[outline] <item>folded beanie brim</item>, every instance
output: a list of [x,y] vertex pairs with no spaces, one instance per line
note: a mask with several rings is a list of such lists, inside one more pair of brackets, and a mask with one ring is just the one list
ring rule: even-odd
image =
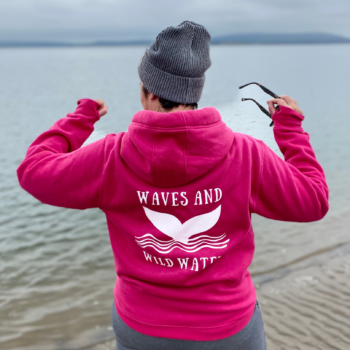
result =
[[186,104],[196,103],[200,100],[205,80],[205,75],[197,78],[191,77],[184,77],[171,74],[161,70],[154,66],[149,59],[146,51],[138,68],[139,77],[146,89],[157,96],[177,103]]

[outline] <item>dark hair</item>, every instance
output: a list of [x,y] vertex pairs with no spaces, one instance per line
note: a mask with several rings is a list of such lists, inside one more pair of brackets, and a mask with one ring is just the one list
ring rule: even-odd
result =
[[[159,101],[163,109],[168,110],[170,110],[174,108],[179,106],[182,103],[179,103],[167,100],[163,98],[159,97]],[[193,103],[189,104],[185,104],[185,106],[190,106],[194,108],[194,109],[198,109],[198,103]],[[144,92],[146,96],[148,96],[150,92],[150,91],[146,89],[144,85],[142,85],[143,92]]]

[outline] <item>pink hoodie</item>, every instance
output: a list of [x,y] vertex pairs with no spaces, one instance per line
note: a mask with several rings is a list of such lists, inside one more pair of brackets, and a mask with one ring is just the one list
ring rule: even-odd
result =
[[302,130],[301,123],[304,117],[291,109],[283,106],[273,116],[275,138],[285,158],[284,162],[262,142],[247,135],[234,132],[226,126],[217,110],[212,107],[196,110],[162,113],[143,111],[136,113],[127,133],[111,134],[100,140],[81,148],[99,119],[96,102],[88,99],[79,100],[77,110],[57,122],[34,141],[17,171],[21,186],[43,203],[69,208],[80,209],[99,207],[106,215],[117,275],[114,293],[118,313],[125,323],[137,331],[151,336],[200,341],[216,340],[228,337],[240,331],[249,321],[254,311],[256,294],[248,269],[254,254],[254,235],[251,223],[251,212],[276,220],[304,222],[319,220],[328,212],[328,189],[323,171],[309,143],[309,135]]

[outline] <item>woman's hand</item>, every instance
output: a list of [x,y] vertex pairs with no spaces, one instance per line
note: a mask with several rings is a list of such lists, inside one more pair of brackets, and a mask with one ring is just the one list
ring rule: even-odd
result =
[[290,108],[300,114],[303,115],[303,113],[295,100],[290,97],[291,96],[285,95],[281,95],[281,99],[272,99],[267,101],[268,107],[271,114],[271,117],[276,111],[276,107],[273,105],[276,104],[282,106],[284,106]]
[[105,116],[103,115],[107,114],[108,110],[108,106],[105,106],[104,101],[100,99],[96,99],[98,100],[93,100],[99,104],[99,108],[98,109],[100,117]]

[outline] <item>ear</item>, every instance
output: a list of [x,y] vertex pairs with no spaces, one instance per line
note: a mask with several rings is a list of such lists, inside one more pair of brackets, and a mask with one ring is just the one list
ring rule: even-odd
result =
[[159,97],[154,94],[152,92],[150,95],[150,100],[153,101],[157,99]]

